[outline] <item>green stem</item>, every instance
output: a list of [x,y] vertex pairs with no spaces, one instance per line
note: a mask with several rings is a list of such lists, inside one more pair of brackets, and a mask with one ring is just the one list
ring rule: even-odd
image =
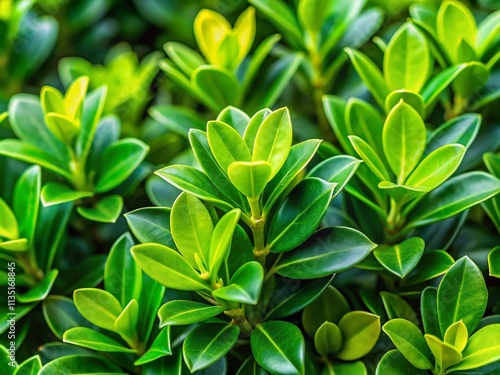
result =
[[265,224],[265,219],[263,218],[260,203],[260,196],[252,198],[247,198],[251,208],[252,215],[250,227],[252,231],[253,235],[254,243],[254,250],[253,250],[255,259],[265,268],[265,260],[270,250],[265,246],[264,230]]
[[253,328],[251,324],[247,320],[243,310],[240,308],[236,308],[238,309],[229,310],[224,312],[227,316],[231,318],[233,323],[239,326],[243,334],[249,334],[252,332]]
[[267,273],[265,275],[264,279],[264,283],[266,283],[275,273],[277,269],[276,266],[279,262],[283,255],[283,253],[280,253],[277,257],[274,263]]
[[404,218],[401,214],[401,208],[402,208],[401,204],[397,202],[391,198],[390,203],[390,210],[387,217],[387,230],[386,228],[387,239],[389,243],[395,242],[401,235],[400,230],[404,222]]

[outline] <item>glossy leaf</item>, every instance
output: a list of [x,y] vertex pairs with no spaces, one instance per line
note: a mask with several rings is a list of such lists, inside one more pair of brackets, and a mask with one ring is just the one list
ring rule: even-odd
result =
[[[35,232],[39,209],[40,201],[41,177],[41,170],[39,166],[32,166],[23,173],[18,180],[15,186],[13,201],[13,210],[18,221],[20,238],[26,238],[31,244],[34,239]],[[0,223],[0,228],[4,228],[4,225]],[[4,215],[0,215],[0,217],[4,217]]]
[[249,162],[251,159],[250,151],[240,135],[236,129],[220,121],[209,121],[207,127],[207,135],[210,148],[215,158],[222,169],[227,173],[230,165],[235,162]]
[[63,336],[63,342],[65,342],[94,350],[106,352],[112,352],[133,353],[134,350],[126,347],[119,342],[97,331],[83,327],[75,327],[77,328],[72,328],[65,332]]
[[93,196],[93,193],[89,191],[78,191],[74,190],[63,184],[55,182],[51,182],[43,186],[41,193],[41,197],[43,205],[46,206],[63,203],[70,202],[84,198]]
[[160,327],[163,327],[167,325],[186,325],[201,322],[217,315],[223,312],[225,308],[218,306],[212,306],[197,302],[185,300],[173,300],[175,301],[170,301],[163,305],[158,311],[158,315],[160,319]]
[[437,300],[437,308],[439,323],[442,335],[444,335],[447,329],[455,322],[462,320],[468,332],[474,332],[485,310],[488,297],[486,286],[480,270],[468,257],[463,257],[455,262],[442,279],[438,289]]
[[425,251],[417,265],[409,275],[405,279],[406,285],[412,285],[432,279],[443,274],[453,265],[454,261],[450,255],[444,251],[441,250]]
[[170,326],[165,328],[161,329],[157,336],[147,351],[137,360],[134,363],[135,366],[139,366],[156,360],[163,357],[172,355],[170,332]]
[[106,223],[115,223],[122,211],[123,207],[123,198],[119,195],[109,195],[99,200],[94,206],[90,207],[85,207],[81,206],[77,207],[77,211],[80,215],[89,220]]
[[373,253],[376,259],[390,272],[401,278],[405,278],[417,265],[424,252],[425,244],[421,238],[417,237],[412,237],[398,244],[390,246],[382,245],[376,248]]
[[395,106],[402,100],[413,107],[419,114],[422,118],[426,117],[424,100],[420,94],[410,91],[404,89],[400,89],[391,92],[387,97],[385,103],[385,110],[388,114],[392,109]]
[[235,104],[235,101],[238,96],[239,86],[235,76],[226,69],[220,67],[203,65],[195,70],[191,76],[192,86],[212,110],[218,112],[229,105]]
[[392,170],[398,177],[398,182],[403,182],[406,178],[413,170],[418,163],[425,147],[425,137],[426,139],[425,125],[419,114],[409,105],[402,101],[392,109],[387,118],[383,131],[383,144],[385,155]]
[[19,238],[19,230],[17,221],[12,210],[2,198],[0,198],[0,236],[11,240]]
[[233,162],[228,169],[228,175],[231,181],[238,190],[246,196],[250,198],[256,198],[261,194],[270,178],[272,171],[271,165],[267,162]]
[[192,330],[187,336],[183,345],[183,355],[186,363],[191,372],[194,372],[208,367],[216,362],[230,351],[238,338],[240,330],[237,325],[227,324],[207,324],[199,326]]
[[396,347],[405,358],[414,366],[419,369],[424,370],[432,369],[433,365],[432,356],[423,335],[416,325],[407,320],[398,318],[399,319],[393,319],[384,324],[383,330],[390,338]]
[[45,274],[42,280],[39,281],[37,285],[33,287],[24,293],[16,293],[16,299],[21,303],[29,303],[42,300],[46,298],[49,294],[60,271],[53,269]]
[[295,250],[285,254],[277,266],[277,273],[283,276],[292,278],[307,279],[318,278],[348,269],[366,258],[376,245],[360,232],[353,229],[342,227],[332,227],[319,230],[314,234],[304,243]]
[[258,302],[264,278],[264,271],[260,263],[252,261],[245,264],[238,269],[231,278],[229,285],[216,289],[211,293],[215,297],[230,301],[254,305]]
[[414,226],[419,226],[428,224],[448,218],[489,198],[500,192],[500,181],[494,177],[483,172],[476,171],[463,174],[451,178],[442,185],[424,197],[408,216],[409,225]]
[[179,253],[172,249],[162,245],[151,243],[146,244],[136,245],[132,247],[131,251],[134,258],[144,272],[157,282],[169,288],[180,290],[198,290],[209,289],[208,286],[194,269]]
[[443,369],[447,369],[451,366],[458,363],[462,360],[462,356],[460,352],[453,346],[442,341],[438,338],[432,335],[426,334],[424,336],[427,343],[435,358],[439,368]]
[[217,223],[214,229],[210,243],[208,262],[208,268],[212,279],[215,279],[223,262],[227,259],[229,253],[234,232],[240,217],[241,212],[239,209],[235,209],[225,214]]
[[80,314],[72,300],[66,297],[61,296],[51,295],[44,300],[42,307],[42,311],[46,321],[53,334],[59,339],[62,339],[64,332],[71,328],[86,326],[89,327],[90,323]]
[[[197,268],[195,253],[202,260],[205,265],[208,265],[210,248],[210,243],[214,229],[214,224],[207,208],[197,197],[183,192],[176,200],[172,208],[170,220],[172,235],[178,250],[182,255],[193,267]],[[154,238],[152,242],[157,242]]]
[[494,277],[500,278],[500,246],[497,246],[489,252],[488,256],[489,274]]
[[378,155],[374,149],[366,142],[362,139],[356,136],[349,136],[349,140],[356,151],[370,169],[377,177],[380,181],[389,180],[391,179],[388,171],[383,162]]
[[125,375],[118,366],[107,360],[105,360],[95,356],[74,354],[72,355],[64,356],[56,359],[46,364],[39,373],[39,375],[51,375],[64,373],[68,375],[89,374],[94,374],[111,373],[114,375]]
[[154,242],[170,247],[174,246],[173,238],[170,229],[170,217],[171,209],[164,207],[145,207],[129,212],[124,215],[131,230],[134,235],[141,243]]
[[456,322],[449,326],[444,335],[444,342],[450,344],[456,348],[461,353],[465,347],[467,343],[468,337],[468,332],[466,327],[461,320]]
[[39,355],[34,355],[36,356],[31,357],[24,361],[20,364],[19,365],[14,372],[13,375],[37,375],[41,369],[42,367],[42,363]]
[[98,289],[88,288],[76,289],[73,294],[74,303],[78,310],[85,319],[99,327],[112,331],[114,331],[114,323],[117,317],[121,314],[122,308],[118,300],[113,295],[106,291]]
[[358,359],[369,353],[375,345],[380,335],[380,317],[363,311],[353,311],[344,315],[339,322],[338,325],[342,333],[343,343],[341,350],[335,354],[337,358],[347,361]]
[[294,324],[284,321],[269,321],[256,326],[251,335],[251,346],[254,357],[258,364],[271,373],[277,373],[291,375],[305,375],[305,343],[300,331]]
[[301,181],[289,194],[280,207],[270,223],[267,246],[274,252],[284,252],[292,250],[302,243],[315,231],[322,219],[330,203],[335,185],[317,178],[308,178]]
[[325,321],[319,328],[316,332],[314,338],[314,342],[316,350],[322,356],[326,354],[333,353],[337,352],[342,346],[342,334],[339,328],[336,324],[329,322]]
[[274,177],[278,172],[285,162],[290,151],[292,140],[292,125],[289,111],[286,107],[275,111],[265,118],[256,134],[254,146],[252,154],[252,161],[266,161],[272,166],[272,173],[270,178]]
[[396,375],[427,375],[429,371],[419,370],[413,367],[408,361],[399,351],[394,349],[386,352],[377,365],[376,375],[384,375],[390,373]]
[[441,337],[441,331],[439,325],[438,315],[437,308],[437,288],[433,287],[428,287],[423,290],[421,297],[421,307],[420,311],[422,316],[422,321],[425,333],[431,334],[437,337]]

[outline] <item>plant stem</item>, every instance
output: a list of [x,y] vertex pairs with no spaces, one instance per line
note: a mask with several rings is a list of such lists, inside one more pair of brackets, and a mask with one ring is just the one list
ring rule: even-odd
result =
[[276,270],[276,266],[279,262],[283,255],[283,253],[280,253],[277,257],[274,263],[267,273],[265,275],[264,279],[264,283],[265,283],[275,274]]
[[242,333],[246,334],[250,334],[252,332],[253,328],[251,324],[247,320],[243,310],[241,308],[237,308],[232,310],[224,311],[225,314],[232,319],[232,322],[240,327]]
[[265,244],[264,234],[265,220],[262,216],[262,213],[260,205],[260,196],[252,198],[247,198],[250,205],[252,214],[251,222],[250,226],[253,234],[254,244],[254,248],[253,250],[255,259],[265,268],[265,260],[269,252]]

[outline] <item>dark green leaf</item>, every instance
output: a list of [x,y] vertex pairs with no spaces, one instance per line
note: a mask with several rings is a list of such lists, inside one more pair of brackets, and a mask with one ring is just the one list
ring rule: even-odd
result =
[[38,375],[54,375],[63,374],[67,375],[96,374],[111,373],[114,375],[126,375],[126,373],[122,372],[120,368],[108,360],[93,356],[85,355],[68,355],[55,359],[44,366]]
[[388,374],[395,375],[427,375],[429,371],[419,370],[413,367],[407,360],[398,350],[394,349],[384,354],[379,363],[377,364],[376,375],[384,375]]
[[390,272],[401,278],[405,278],[417,265],[424,251],[425,245],[424,241],[418,237],[412,237],[398,244],[390,246],[384,245],[378,246],[373,253],[379,262]]
[[124,215],[131,230],[134,235],[141,243],[154,242],[170,247],[174,246],[173,238],[170,229],[170,208],[162,207],[144,207],[129,212]]
[[170,327],[166,327],[161,329],[157,336],[147,351],[137,360],[134,363],[135,366],[138,366],[154,361],[159,358],[166,356],[172,355],[171,343],[170,334]]
[[48,325],[52,332],[58,339],[62,339],[63,333],[71,328],[82,326],[87,327],[91,327],[88,322],[78,311],[72,300],[66,297],[51,295],[44,300],[42,307],[43,314]]
[[229,285],[216,289],[211,293],[215,297],[230,301],[254,305],[256,304],[259,298],[262,287],[264,276],[264,271],[260,263],[252,261],[245,264],[238,269],[231,278]]

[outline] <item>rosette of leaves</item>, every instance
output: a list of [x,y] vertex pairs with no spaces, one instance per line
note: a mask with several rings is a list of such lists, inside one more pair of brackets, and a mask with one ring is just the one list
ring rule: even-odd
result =
[[366,6],[366,0],[357,0],[349,2],[337,0],[300,0],[291,5],[281,0],[250,0],[250,3],[266,16],[271,23],[277,28],[293,51],[299,52],[305,56],[302,62],[303,72],[305,79],[297,82],[307,82],[307,86],[301,88],[308,94],[312,94],[316,110],[316,115],[325,133],[329,133],[327,124],[325,120],[321,101],[323,94],[329,91],[346,59],[342,51],[343,47],[357,48],[363,45],[378,29],[383,21],[384,15],[380,9]]
[[366,374],[367,370],[364,363],[359,360],[370,352],[375,346],[379,338],[381,326],[379,316],[363,311],[351,311],[348,302],[336,288],[329,286],[317,299],[303,310],[302,317],[302,325],[307,335],[314,343],[315,350],[323,364],[324,369],[322,373],[327,374],[345,373],[352,374]]
[[[383,71],[367,56],[361,52],[347,47],[346,52],[350,59],[352,64],[379,106],[388,114],[395,105],[402,99],[413,106],[420,115],[425,118],[430,115],[437,101],[442,98],[441,94],[473,63],[460,61],[446,68],[436,74],[434,72],[434,58],[432,45],[424,33],[417,26],[408,22],[399,27],[387,45],[383,44]],[[384,42],[379,39],[379,44]],[[458,111],[455,115],[462,113]]]
[[183,360],[192,372],[214,366],[231,350],[240,351],[250,344],[252,354],[239,371],[259,367],[276,374],[304,374],[311,364],[306,355],[304,339],[298,326],[283,319],[300,311],[315,299],[328,285],[333,274],[347,269],[365,259],[375,246],[366,236],[356,230],[344,227],[328,227],[316,231],[332,199],[348,181],[360,162],[352,157],[335,157],[330,165],[335,166],[327,181],[311,174],[304,178],[301,174],[321,143],[317,140],[309,140],[292,146],[292,128],[288,110],[284,108],[274,111],[262,110],[251,118],[231,108],[232,117],[224,116],[207,124],[207,132],[192,130],[189,135],[193,152],[204,171],[183,165],[171,165],[155,173],[183,191],[173,205],[168,219],[169,209],[160,207],[140,209],[126,214],[131,230],[143,244],[132,247],[132,254],[145,273],[164,286],[197,293],[206,303],[195,300],[172,300],[159,309],[160,326],[200,324],[189,333],[183,343]]
[[414,23],[424,31],[430,43],[433,54],[442,68],[455,64],[467,63],[467,67],[462,71],[452,84],[455,95],[453,103],[445,103],[445,108],[449,117],[462,113],[469,109],[477,110],[496,99],[500,96],[500,90],[493,77],[489,79],[500,58],[500,53],[498,49],[500,45],[500,11],[492,12],[478,24],[475,19],[470,9],[460,2],[447,0],[442,2],[439,7],[433,4],[413,4],[410,11]]
[[202,55],[182,44],[171,42],[165,44],[165,51],[170,59],[160,60],[160,67],[170,79],[197,100],[202,103],[214,113],[218,113],[227,106],[232,105],[242,108],[252,113],[260,109],[274,105],[300,64],[301,58],[298,54],[291,54],[280,58],[263,72],[262,66],[272,49],[280,39],[279,35],[273,35],[267,38],[257,47],[251,57],[247,56],[252,46],[255,35],[255,9],[251,7],[241,14],[233,28],[223,16],[216,12],[206,9],[199,12],[194,22],[194,32],[198,46]]
[[49,56],[54,47],[58,32],[58,25],[54,17],[44,16],[39,16],[31,10],[35,1],[26,1],[4,0],[0,9],[0,111],[3,111],[10,96],[21,91],[24,83],[45,61]]
[[[101,117],[106,97],[106,88],[102,87],[87,94],[88,77],[80,77],[68,89],[64,97],[56,88],[45,86],[42,90],[40,99],[34,95],[18,94],[11,99],[9,107],[9,120],[15,133],[20,139],[6,139],[0,142],[0,154],[39,165],[65,182],[52,181],[45,184],[40,194],[44,207],[69,202],[76,202],[78,213],[86,219],[101,222],[115,222],[122,211],[123,203],[122,196],[112,192],[134,172],[144,158],[149,148],[146,144],[136,139],[131,138],[119,140],[120,122],[115,116]],[[129,182],[133,187],[142,176],[132,176]]]
[[106,55],[102,65],[95,65],[81,57],[70,57],[62,59],[59,63],[59,74],[64,85],[68,87],[80,77],[85,76],[89,77],[89,89],[96,89],[102,86],[107,86],[107,93],[103,111],[104,115],[117,114],[123,124],[123,133],[127,135],[138,134],[136,127],[140,122],[147,104],[151,97],[150,88],[154,78],[158,71],[159,52],[152,53],[146,56],[140,61],[136,53],[126,43],[121,43],[112,48]]
[[[59,273],[56,267],[61,250],[64,236],[71,211],[71,204],[63,204],[51,207],[44,207],[40,205],[41,186],[41,170],[39,166],[31,166],[21,175],[15,184],[11,204],[0,198],[0,257],[3,270],[1,274],[1,289],[5,296],[9,295],[15,297],[15,308],[11,310],[6,297],[4,305],[0,307],[1,324],[0,332],[4,333],[9,327],[8,319],[12,317],[9,313],[15,312],[17,340],[16,345],[21,345],[29,327],[29,322],[19,321],[27,314],[41,301],[45,299],[50,292]],[[15,290],[9,281],[15,280]],[[16,275],[9,277],[7,270]]]
[[386,353],[377,365],[377,374],[440,374],[485,373],[497,373],[500,368],[500,324],[482,318],[487,306],[488,292],[481,271],[468,257],[462,257],[447,272],[437,287],[427,287],[421,294],[421,312],[424,334],[418,326],[406,319],[392,319],[383,325],[383,330],[397,348]]
[[[154,324],[156,314],[165,293],[165,288],[143,274],[129,252],[134,243],[130,234],[125,233],[113,244],[106,262],[104,274],[104,289],[90,288],[75,289],[72,300],[62,296],[51,296],[43,303],[43,312],[48,325],[55,336],[66,343],[90,350],[74,350],[68,355],[62,355],[44,365],[40,374],[59,374],[63,369],[65,374],[108,372],[114,369],[118,373],[133,373],[142,368],[143,374],[156,373],[161,367],[161,358],[172,355],[170,337],[170,326],[158,329]],[[89,362],[89,352],[94,360]]]
[[[327,114],[342,146],[348,153],[359,156],[365,163],[359,168],[355,179],[351,180],[346,191],[363,204],[352,202],[352,216],[364,231],[384,245],[375,250],[374,255],[384,268],[401,278],[407,276],[418,263],[424,251],[424,241],[417,237],[406,237],[417,228],[438,222],[453,216],[496,195],[500,188],[500,181],[492,175],[477,170],[451,177],[459,166],[467,149],[475,138],[480,124],[480,116],[473,114],[460,116],[440,126],[427,139],[424,121],[414,107],[401,100],[391,109],[385,121],[373,107],[358,99],[350,99],[348,103],[333,97],[326,97],[325,102]],[[443,257],[443,273],[451,263]]]

